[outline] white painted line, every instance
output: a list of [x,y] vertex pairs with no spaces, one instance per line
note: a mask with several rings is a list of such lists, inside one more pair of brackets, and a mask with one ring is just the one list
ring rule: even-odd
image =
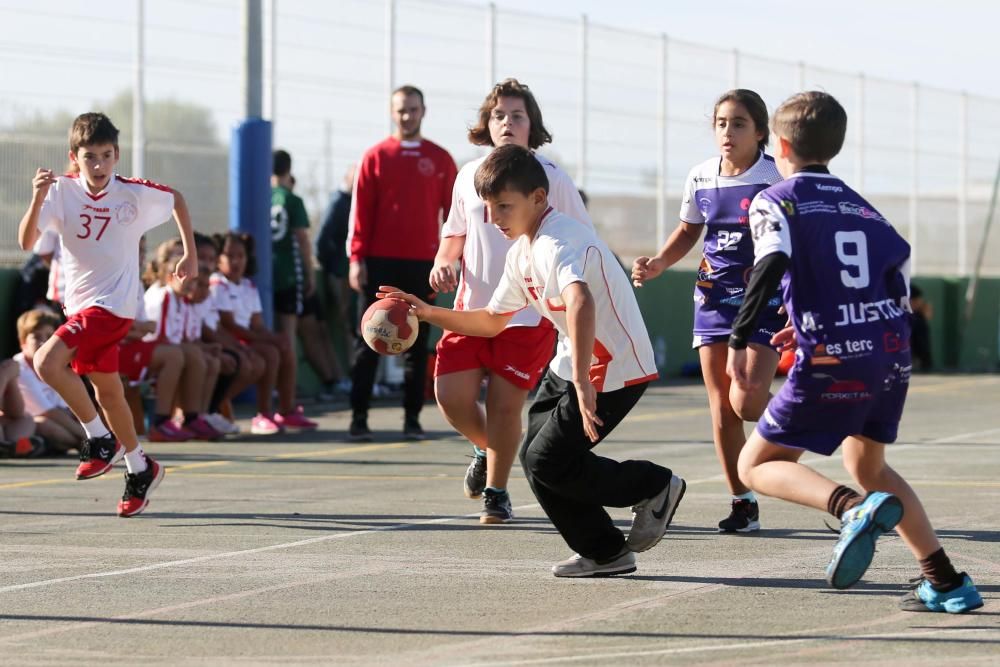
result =
[[[288,549],[335,540],[408,528],[418,526],[448,523],[478,517],[480,512],[409,523],[392,524],[360,531],[343,532],[262,547],[219,553],[116,570],[76,575],[7,586],[0,588],[0,593],[5,593],[83,580],[105,578],[145,572],[235,557]],[[513,508],[519,510],[538,508],[538,503]]]

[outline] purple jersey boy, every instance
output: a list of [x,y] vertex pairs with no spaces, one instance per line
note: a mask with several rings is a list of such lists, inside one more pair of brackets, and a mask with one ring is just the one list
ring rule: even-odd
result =
[[[702,259],[694,294],[695,307],[693,348],[727,340],[731,332],[732,324],[740,308],[753,264],[754,250],[749,227],[749,210],[751,202],[758,193],[781,180],[773,159],[761,152],[756,162],[745,172],[736,176],[720,176],[720,157],[712,158],[694,167],[687,178],[680,214],[681,221],[690,224],[705,224],[707,228]],[[772,335],[784,326],[786,318],[778,314],[781,303],[780,293],[775,292],[749,341],[768,346]]]
[[859,434],[881,443],[894,443],[905,400],[911,368],[909,344],[909,245],[867,201],[822,167],[809,168],[764,191],[754,199],[750,211],[757,263],[779,252],[790,260],[781,282],[785,304],[793,324],[798,345],[795,364],[787,382],[769,404],[757,429],[766,440],[827,455],[834,453],[846,436]]

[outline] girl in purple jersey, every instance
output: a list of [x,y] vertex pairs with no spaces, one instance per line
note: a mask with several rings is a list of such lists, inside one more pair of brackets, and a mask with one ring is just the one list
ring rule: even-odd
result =
[[785,319],[779,312],[781,298],[776,292],[749,345],[750,368],[756,382],[752,391],[733,384],[726,373],[727,343],[734,319],[740,307],[753,260],[753,246],[748,227],[748,206],[758,192],[781,180],[772,158],[764,153],[769,138],[767,106],[757,93],[743,88],[728,91],[716,101],[713,114],[714,135],[721,154],[693,167],[686,182],[679,225],[655,257],[637,257],[632,268],[632,281],[639,288],[690,253],[706,228],[703,255],[695,290],[694,347],[698,349],[712,415],[714,444],[732,497],[731,514],[719,523],[719,531],[745,533],[760,530],[758,503],[752,491],[738,479],[737,462],[746,438],[743,421],[757,421],[765,408],[779,357],[770,339],[784,327]]

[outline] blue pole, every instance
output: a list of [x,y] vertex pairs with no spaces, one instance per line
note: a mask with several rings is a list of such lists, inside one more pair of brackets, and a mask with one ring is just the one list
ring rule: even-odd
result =
[[271,199],[270,179],[272,170],[272,126],[270,122],[256,118],[251,118],[238,123],[232,130],[229,166],[230,182],[229,205],[229,229],[253,236],[255,244],[256,272],[252,278],[260,293],[264,319],[268,327],[273,329],[273,292],[270,219]]

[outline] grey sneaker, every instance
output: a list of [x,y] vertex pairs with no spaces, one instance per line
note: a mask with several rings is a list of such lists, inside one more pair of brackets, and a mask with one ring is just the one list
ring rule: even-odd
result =
[[418,417],[414,416],[407,416],[404,421],[403,435],[405,440],[412,441],[422,441],[426,439],[425,433],[419,421]]
[[480,499],[486,486],[487,470],[487,460],[485,456],[474,455],[473,460],[468,467],[466,473],[464,480],[464,493],[467,498],[472,499]]
[[652,548],[660,541],[671,522],[675,512],[686,490],[686,484],[683,479],[676,475],[672,475],[668,483],[662,491],[652,498],[647,499],[632,507],[633,515],[633,522],[626,543],[627,548],[634,552],[642,552]]
[[352,419],[349,429],[348,438],[350,442],[373,442],[373,435],[368,425],[366,416],[359,416],[355,415]]
[[514,515],[509,495],[506,491],[498,492],[491,489],[486,489],[484,493],[485,497],[484,502],[484,507],[481,513],[480,520],[480,524],[502,524],[512,522]]
[[556,564],[552,567],[552,574],[557,577],[607,577],[631,573],[636,571],[636,562],[634,553],[626,548],[621,554],[608,561],[601,562],[575,554],[570,558]]

